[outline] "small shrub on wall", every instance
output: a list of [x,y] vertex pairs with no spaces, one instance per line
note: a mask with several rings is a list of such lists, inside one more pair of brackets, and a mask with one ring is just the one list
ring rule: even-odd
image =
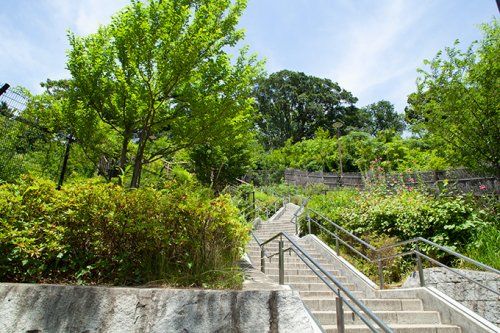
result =
[[46,282],[96,284],[137,285],[155,281],[160,281],[171,285],[221,287],[235,287],[239,279],[233,264],[240,258],[248,238],[248,226],[241,220],[237,209],[231,203],[229,196],[214,197],[210,191],[193,183],[178,184],[175,180],[167,183],[159,190],[148,188],[129,190],[95,180],[88,180],[65,186],[61,191],[56,191],[54,182],[27,177],[18,184],[8,184],[0,186],[0,280],[15,282]]

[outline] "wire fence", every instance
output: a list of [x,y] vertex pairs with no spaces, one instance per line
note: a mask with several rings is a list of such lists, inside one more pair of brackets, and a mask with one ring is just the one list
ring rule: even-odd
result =
[[[0,104],[4,103],[10,110],[14,115],[17,115],[25,110],[29,102],[29,97],[23,92],[22,88],[16,87],[11,87],[7,85],[6,90],[0,96]],[[7,83],[0,83],[0,88],[5,87]]]

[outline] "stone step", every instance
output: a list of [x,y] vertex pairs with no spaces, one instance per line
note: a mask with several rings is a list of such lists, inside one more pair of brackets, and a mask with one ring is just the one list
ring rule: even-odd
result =
[[282,220],[276,220],[264,222],[259,225],[258,229],[274,228],[278,228],[282,227],[287,228],[295,228],[295,224],[291,221],[291,219],[286,218]]
[[271,232],[282,232],[280,231],[287,232],[295,232],[295,225],[290,223],[285,223],[287,224],[263,225],[260,226],[256,229],[254,229],[254,232],[260,232],[264,231]]
[[287,232],[287,233],[291,232],[295,232],[295,225],[291,224],[288,224],[284,225],[278,225],[272,226],[268,225],[266,226],[262,226],[256,229],[254,229],[254,233],[257,232]]
[[[265,248],[271,247],[275,247],[277,248],[279,244],[279,239],[276,239],[264,245]],[[306,244],[302,244],[298,242],[297,242],[300,247],[306,250],[316,250],[316,248],[310,245]],[[260,246],[255,242],[251,242],[245,247],[248,249],[260,249]],[[293,246],[292,245],[288,240],[284,240],[284,245],[287,247]],[[267,241],[270,238],[263,238],[259,237],[260,241],[263,242]]]
[[[423,311],[423,307],[422,303],[420,299],[360,299],[371,311]],[[335,311],[335,299],[322,299],[318,297],[304,297],[303,300],[306,305],[312,310],[323,311]]]
[[[440,325],[432,324],[392,324],[388,326],[390,326],[395,333],[461,333],[461,328],[457,326],[444,324],[438,324]],[[345,333],[371,333],[372,331],[365,325],[345,325]],[[336,326],[330,325],[324,325],[323,328],[326,333],[338,333]]]
[[287,230],[295,230],[295,224],[290,222],[290,221],[282,221],[278,222],[267,222],[260,224],[258,228],[254,230],[265,230],[269,229],[274,230],[282,229]]
[[[304,263],[290,263],[285,261],[284,267],[286,271],[288,269],[294,270],[292,269],[309,269],[307,265]],[[336,267],[330,264],[326,265],[327,264],[323,265],[322,264],[322,268],[329,272],[331,272],[336,271]],[[278,260],[272,262],[271,263],[267,262],[265,268],[278,268]],[[260,261],[258,262],[254,261],[256,265],[260,268]]]
[[[300,268],[305,269],[309,269],[309,266],[305,265],[307,264],[299,258],[284,258],[285,268],[286,269],[296,269]],[[333,264],[324,259],[320,260],[317,260],[316,263],[317,263],[324,269],[328,271],[331,271],[336,270],[336,266]],[[271,261],[267,260],[266,261],[266,267],[270,267],[269,268],[273,267],[273,265],[277,265],[279,260],[278,261],[277,255],[275,259],[274,256]],[[258,256],[254,258],[258,258],[260,261],[260,256]],[[315,266],[311,264],[314,268]]]
[[[324,298],[335,299],[336,295],[333,291],[299,291],[299,295],[300,294],[302,298]],[[350,292],[357,298],[363,298],[364,296],[363,292],[355,290]]]
[[[302,250],[309,255],[313,256],[315,258],[321,258],[322,256],[321,252],[320,252],[314,248],[301,246]],[[276,244],[266,244],[264,247],[265,251],[274,253],[278,251],[279,249],[277,242]],[[246,249],[247,252],[258,253],[256,252],[260,253],[261,249],[260,246],[254,245],[256,246],[247,246]],[[290,244],[284,244],[284,249],[287,255],[290,256],[296,256],[295,252],[292,250],[286,250],[292,245]],[[299,253],[301,253],[300,250]]]
[[[285,282],[296,283],[294,282],[305,283],[324,283],[320,278],[313,273],[310,273],[314,275],[286,275],[285,273],[284,280]],[[339,276],[341,277],[336,277],[344,286],[347,282],[347,278],[343,276]],[[279,281],[279,275],[266,275],[270,278],[275,281]]]
[[[285,214],[281,219],[262,224],[254,233],[262,242],[282,232],[288,232],[300,246],[325,269],[329,271],[356,297],[361,300],[364,304],[396,332],[403,333],[461,333],[459,326],[441,324],[440,315],[438,311],[424,311],[422,302],[414,293],[388,292],[383,291],[378,298],[366,299],[363,292],[355,289],[354,284],[348,282],[346,277],[340,275],[336,265],[324,257],[320,251],[306,241],[295,236],[295,225],[291,224]],[[336,295],[294,252],[287,252],[284,257],[285,261],[285,270],[284,283],[298,291],[305,304],[319,321],[326,332],[337,332],[336,325]],[[344,304],[346,328],[345,332],[354,333],[370,332],[369,328]],[[279,281],[278,255],[266,260],[266,275],[273,281]],[[261,250],[256,242],[252,241],[247,247],[247,253],[256,265],[260,267],[260,258]],[[267,254],[275,254],[278,250],[278,238],[265,245]],[[285,248],[291,247],[290,241],[283,239]]]
[[[268,241],[270,239],[281,233],[277,232],[275,233],[254,233],[255,236],[262,242]],[[277,244],[279,240],[279,237],[275,239],[270,242],[275,243]],[[286,238],[284,239],[283,239],[286,244],[290,244]],[[293,234],[288,234],[291,235]]]
[[[312,275],[317,276],[309,269],[289,269],[285,267],[285,275]],[[264,273],[271,275],[278,275],[279,273],[279,268],[275,267],[266,267],[266,272]],[[336,277],[340,277],[340,271],[336,270],[331,270],[333,271],[328,272]]]
[[[288,282],[290,283],[285,283],[290,286],[294,289],[298,291],[333,291],[324,283],[313,283],[303,282],[305,283],[299,282]],[[344,286],[344,287],[350,290],[354,290],[354,285],[349,283],[346,283],[342,285]],[[311,309],[320,310],[332,310],[335,308],[330,308],[324,309],[320,308],[316,307],[311,307]],[[315,300],[319,300],[319,298],[315,298]]]
[[[436,311],[373,311],[373,313],[385,323],[388,324],[440,324],[441,322],[439,313]],[[336,311],[312,311],[312,314],[319,320],[322,325],[336,325]],[[346,311],[346,305],[344,305],[344,321],[346,325],[362,325],[363,323],[362,319],[356,315],[351,311]],[[364,315],[364,312],[360,312]]]
[[[252,249],[247,249],[246,253],[250,256],[259,256],[261,255],[261,251],[260,249],[256,250]],[[305,250],[308,255],[316,259],[317,258],[321,258],[321,253],[316,251],[311,251]],[[280,250],[277,248],[265,248],[266,252],[268,255],[273,254],[278,252]],[[289,257],[295,257],[299,260],[301,260],[295,253],[291,253],[291,255],[287,250],[284,256]]]

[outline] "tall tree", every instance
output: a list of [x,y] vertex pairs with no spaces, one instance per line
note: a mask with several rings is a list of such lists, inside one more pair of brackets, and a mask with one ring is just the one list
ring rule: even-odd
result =
[[358,101],[351,93],[343,89],[336,83],[328,79],[323,79],[297,72],[285,70],[272,74],[267,78],[260,81],[255,90],[255,94],[260,115],[257,124],[262,140],[267,148],[282,147],[289,138],[293,142],[297,142],[303,139],[313,138],[316,131],[319,127],[333,132],[332,124],[337,121],[341,121],[345,124],[344,131],[351,127],[361,127],[363,123],[359,110],[353,105]]
[[225,135],[225,128],[228,123],[244,123],[251,120],[252,112],[251,86],[261,70],[253,57],[248,58],[244,49],[234,62],[226,52],[243,38],[243,33],[235,28],[246,5],[246,0],[206,0],[202,1],[184,0],[150,0],[145,3],[137,0],[133,0],[130,5],[113,17],[111,24],[100,28],[97,33],[86,37],[77,37],[71,33],[68,67],[72,75],[76,91],[83,106],[96,113],[100,118],[121,136],[120,166],[125,166],[130,143],[134,143],[133,173],[130,187],[138,187],[143,165],[169,155],[180,149],[192,146]]
[[413,129],[436,138],[453,149],[463,165],[478,170],[494,172],[500,177],[500,27],[499,22],[496,18],[492,23],[483,25],[484,38],[479,42],[475,42],[465,51],[461,51],[458,40],[453,47],[446,48],[444,52],[439,52],[433,60],[424,62],[430,67],[427,71],[419,70],[420,76],[417,82],[417,92],[409,96],[409,106],[406,111],[407,117]]
[[362,108],[362,112],[366,112],[367,120],[366,129],[370,134],[375,135],[380,131],[387,130],[392,130],[398,133],[400,133],[404,130],[405,126],[404,121],[404,116],[397,113],[394,108],[394,105],[388,101],[382,99],[381,101],[374,103]]

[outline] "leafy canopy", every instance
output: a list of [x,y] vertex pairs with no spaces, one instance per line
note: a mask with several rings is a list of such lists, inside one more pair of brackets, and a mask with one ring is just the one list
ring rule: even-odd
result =
[[362,127],[363,121],[358,109],[353,105],[358,100],[351,93],[343,89],[336,83],[328,79],[323,79],[298,72],[285,70],[272,74],[267,78],[260,81],[255,90],[255,95],[260,115],[257,126],[261,135],[261,140],[267,148],[282,147],[289,138],[293,143],[314,137],[316,130],[321,127],[334,133],[333,122],[342,121],[345,125],[344,130],[348,127]]
[[412,125],[413,130],[435,138],[442,145],[451,147],[456,153],[453,157],[458,159],[463,165],[477,170],[493,172],[500,176],[500,96],[498,92],[500,88],[500,27],[499,22],[496,18],[492,23],[481,26],[485,37],[479,42],[475,42],[465,51],[460,50],[458,40],[453,47],[446,48],[444,52],[439,52],[433,60],[423,62],[428,66],[428,70],[419,70],[420,76],[417,83],[417,91],[408,97],[410,106],[406,111],[407,118]]
[[[252,101],[250,97],[252,83],[261,70],[253,57],[247,57],[244,48],[234,62],[227,51],[243,38],[243,32],[235,28],[246,5],[246,0],[212,0],[198,1],[150,0],[145,3],[133,0],[130,5],[114,16],[110,25],[101,27],[96,33],[82,38],[70,33],[70,49],[68,64],[80,105],[121,136],[120,168],[129,162],[129,149],[134,151],[131,187],[139,187],[143,164],[152,162],[169,155],[176,151],[225,136],[227,132],[245,128],[252,117]],[[132,142],[137,145],[132,149],[128,148]]]
[[388,101],[383,100],[373,103],[363,108],[362,107],[362,112],[366,113],[367,121],[366,131],[375,136],[379,131],[388,130],[392,130],[396,132],[400,133],[404,130],[405,126],[403,116],[397,113],[394,108],[394,105]]

